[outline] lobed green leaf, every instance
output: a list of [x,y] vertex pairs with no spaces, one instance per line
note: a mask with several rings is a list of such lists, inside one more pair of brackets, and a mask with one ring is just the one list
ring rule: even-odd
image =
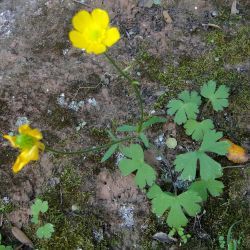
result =
[[162,216],[166,210],[170,210],[167,217],[167,223],[170,227],[179,228],[186,225],[188,221],[187,217],[186,217],[185,213],[191,216],[195,216],[200,210],[200,206],[198,203],[202,201],[200,196],[196,193],[191,191],[187,191],[177,196],[172,195],[171,193],[163,192],[160,187],[155,184],[149,190],[148,195],[147,193],[148,198],[152,199],[152,211],[158,216]]
[[188,119],[196,119],[197,115],[199,111],[199,107],[201,103],[201,98],[196,91],[188,92],[190,91],[184,91],[179,94],[179,99],[175,99],[171,100],[170,101],[167,106],[168,109],[167,112],[170,115],[175,115],[174,120],[178,125],[185,123]]
[[47,212],[48,208],[48,203],[47,201],[43,201],[40,199],[36,199],[34,203],[31,207],[31,211],[33,215],[37,215],[41,212],[43,213]]
[[188,120],[184,126],[184,127],[186,130],[186,134],[190,136],[191,134],[193,139],[197,141],[201,141],[202,140],[205,133],[206,132],[213,129],[214,127],[213,121],[210,119],[203,120],[202,122],[199,122],[195,120],[191,119],[192,120]]
[[188,152],[177,156],[174,162],[176,171],[181,172],[180,179],[184,180],[188,180],[190,181],[195,179],[196,175],[196,171],[198,164],[199,160],[200,172],[200,176],[202,180],[206,180],[215,179],[222,176],[222,170],[221,165],[205,153],[208,152],[212,152],[221,155],[225,155],[230,144],[226,141],[217,141],[222,137],[222,133],[213,130],[205,132],[201,146],[198,151]]
[[219,87],[216,91],[216,82],[211,80],[207,82],[209,83],[204,84],[201,88],[201,95],[204,97],[209,99],[209,100],[212,104],[214,110],[217,111],[223,110],[224,107],[228,107],[228,100],[229,92],[229,88],[224,85],[219,86]]
[[190,190],[198,193],[202,200],[206,201],[209,193],[214,197],[219,196],[223,191],[224,186],[222,182],[217,180],[211,179],[209,180],[200,180],[193,183],[191,185],[189,189]]
[[54,226],[52,224],[48,223],[46,224],[45,225],[38,228],[36,232],[36,235],[39,237],[37,238],[43,239],[41,238],[49,239],[52,235],[52,234],[54,231]]
[[135,182],[140,188],[144,188],[147,185],[152,186],[156,178],[156,173],[154,169],[151,166],[144,162],[144,155],[143,150],[139,144],[133,144],[128,147],[123,147],[122,149],[122,153],[128,158],[122,159],[119,163],[119,168],[124,176],[126,176],[136,171]]

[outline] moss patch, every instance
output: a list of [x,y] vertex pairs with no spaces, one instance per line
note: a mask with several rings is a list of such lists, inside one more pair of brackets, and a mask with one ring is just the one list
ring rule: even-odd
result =
[[181,57],[177,66],[175,66],[173,62],[169,62],[164,65],[161,59],[152,56],[145,51],[141,52],[137,59],[140,66],[140,70],[144,76],[149,77],[151,80],[156,81],[162,85],[166,86],[169,90],[162,96],[161,96],[156,104],[156,107],[163,107],[169,99],[175,97],[177,92],[187,89],[194,89],[198,90],[201,85],[209,80],[215,80],[220,84],[225,84],[229,86],[236,96],[237,104],[238,105],[242,106],[250,102],[250,94],[248,90],[249,85],[247,72],[237,72],[237,64],[246,62],[250,55],[250,42],[249,38],[250,28],[242,26],[234,35],[225,34],[221,31],[215,31],[204,33],[202,34],[206,42],[210,52],[195,58],[190,57],[185,55]]
[[[52,223],[56,229],[50,240],[39,240],[35,234],[37,227],[31,224],[26,230],[27,235],[29,235],[37,248],[42,249],[75,249],[79,248],[86,249],[95,249],[97,248],[106,249],[106,240],[104,239],[99,242],[97,242],[94,236],[94,232],[102,229],[103,220],[99,216],[98,212],[88,205],[88,200],[91,195],[91,192],[82,192],[82,182],[84,181],[84,177],[71,168],[67,168],[60,177],[60,183],[54,188],[52,188],[44,194],[39,197],[43,200],[47,200],[49,205],[49,209],[47,213],[42,216],[41,220],[45,223]],[[76,211],[72,211],[72,205],[76,205],[79,209]]]

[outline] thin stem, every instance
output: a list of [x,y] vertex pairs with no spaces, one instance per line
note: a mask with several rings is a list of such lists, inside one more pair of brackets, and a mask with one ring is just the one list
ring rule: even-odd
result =
[[111,56],[106,53],[104,53],[104,54],[108,60],[116,69],[120,74],[122,76],[127,79],[133,88],[134,90],[139,103],[140,111],[140,119],[138,132],[141,132],[142,126],[144,120],[144,116],[143,101],[141,96],[140,91],[137,84],[138,84],[138,82],[132,79],[127,73],[122,70]]
[[247,165],[243,165],[229,166],[224,167],[221,169],[234,169],[232,168],[238,169],[243,168],[250,167],[250,164],[245,164]]
[[96,147],[89,147],[83,150],[75,151],[71,152],[67,151],[63,151],[57,150],[51,148],[46,145],[45,149],[46,151],[58,154],[72,155],[77,154],[83,154],[96,151],[107,148],[115,144],[116,144],[133,139],[137,138],[132,136],[130,137],[126,137],[122,139],[115,141],[111,142],[107,144]]

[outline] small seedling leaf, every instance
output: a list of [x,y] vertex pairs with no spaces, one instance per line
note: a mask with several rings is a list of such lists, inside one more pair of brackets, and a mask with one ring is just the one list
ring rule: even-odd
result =
[[143,130],[157,123],[164,123],[168,120],[166,118],[155,116],[152,117],[147,120],[148,121],[143,122],[142,129]]
[[196,119],[197,115],[199,111],[199,107],[201,103],[201,98],[196,91],[188,92],[190,91],[184,91],[180,93],[178,97],[180,99],[176,99],[170,100],[170,101],[167,106],[168,109],[167,112],[170,115],[175,115],[174,120],[178,125],[185,123],[188,119]]
[[204,202],[205,201],[206,201],[209,193],[214,197],[219,196],[223,191],[224,186],[222,182],[217,180],[212,179],[210,180],[200,180],[193,183],[191,185],[189,189],[190,190],[198,193]]
[[126,176],[136,171],[135,181],[137,185],[141,188],[144,188],[147,184],[151,187],[156,178],[156,173],[154,169],[149,165],[144,162],[144,155],[143,150],[139,144],[133,144],[128,147],[126,147],[122,148],[122,152],[127,158],[120,160],[119,165],[119,167],[123,175]]
[[115,152],[119,145],[117,144],[115,144],[111,146],[110,147],[106,152],[103,157],[102,156],[101,163],[102,163],[109,159]]
[[33,215],[39,215],[40,212],[45,213],[48,209],[48,203],[47,201],[43,201],[40,199],[36,199],[34,203],[31,207],[31,210]]
[[186,226],[188,221],[186,217],[185,213],[191,216],[195,216],[200,210],[200,206],[198,203],[202,201],[200,196],[194,192],[190,191],[187,191],[177,196],[175,196],[170,193],[163,192],[155,183],[149,190],[148,195],[147,193],[148,198],[152,199],[152,211],[158,216],[162,216],[166,210],[170,210],[167,217],[167,224],[171,227],[175,228],[179,228],[183,226]]
[[43,226],[38,228],[37,232],[36,230],[36,236],[37,234],[38,238],[43,239],[41,238],[49,239],[54,231],[54,226],[52,224],[48,223]]
[[113,133],[109,130],[107,130],[109,136],[112,141],[115,141],[116,139],[116,138]]
[[190,136],[191,135],[192,135],[192,139],[197,141],[201,141],[202,140],[204,135],[206,131],[211,130],[214,128],[214,125],[211,119],[207,119],[202,121],[203,122],[199,122],[195,120],[191,119],[192,120],[188,120],[184,126],[184,127],[186,130],[186,134]]
[[224,107],[228,107],[228,100],[229,92],[229,88],[224,85],[220,85],[218,89],[216,91],[216,82],[211,80],[207,82],[209,83],[204,84],[201,88],[201,95],[204,97],[209,99],[209,100],[212,104],[214,110],[216,111],[220,111],[224,109]]
[[121,125],[123,126],[119,126],[117,129],[118,132],[134,132],[138,129],[137,128],[136,126],[128,125]]

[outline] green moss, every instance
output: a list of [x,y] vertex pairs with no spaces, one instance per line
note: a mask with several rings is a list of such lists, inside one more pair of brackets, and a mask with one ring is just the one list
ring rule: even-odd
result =
[[[103,219],[99,216],[97,209],[93,211],[93,207],[88,206],[88,200],[91,195],[91,192],[85,192],[81,190],[81,184],[86,177],[72,168],[67,168],[60,177],[60,183],[56,187],[49,190],[38,198],[48,201],[49,211],[42,215],[41,219],[43,223],[51,223],[55,226],[55,231],[50,239],[46,240],[39,240],[36,235],[37,226],[31,225],[24,231],[31,237],[37,249],[75,249],[79,248],[86,249],[106,249],[107,243],[105,239],[99,243],[95,241],[93,232],[102,228]],[[72,205],[76,205],[79,209],[76,211],[72,211]]]
[[217,198],[211,198],[206,204],[206,208],[207,216],[204,217],[203,223],[203,227],[209,232],[212,239],[212,246],[218,246],[218,237],[222,235],[226,237],[229,227],[235,222],[241,220],[241,222],[237,225],[233,231],[233,235],[234,239],[238,239],[241,236],[243,236],[242,244],[240,249],[250,249],[250,240],[248,237],[248,233],[250,229],[249,207],[249,203],[243,195],[245,189],[247,185],[247,180],[239,170],[233,170],[229,169],[223,177],[223,181],[225,186],[223,197]]
[[105,143],[109,142],[108,135],[107,131],[104,129],[92,128],[90,131],[90,133],[92,137],[93,138],[99,143]]
[[144,76],[167,87],[168,91],[162,96],[158,100],[155,105],[155,108],[163,108],[165,105],[171,98],[176,97],[176,93],[186,89],[198,90],[201,85],[211,79],[215,80],[220,84],[225,84],[229,86],[234,93],[235,105],[241,108],[246,106],[250,101],[250,94],[248,90],[248,77],[247,73],[237,71],[236,69],[238,64],[246,62],[250,55],[250,43],[249,34],[250,28],[243,26],[233,35],[228,35],[219,30],[203,33],[202,34],[210,51],[198,57],[193,58],[185,55],[180,58],[177,66],[175,66],[173,61],[169,61],[163,65],[162,59],[156,58],[144,51],[140,53],[137,59],[140,69]]
[[[48,107],[42,116],[43,116],[45,120],[49,125],[52,129],[56,130],[61,129],[67,127],[76,127],[77,125],[77,120],[76,116],[73,111],[71,111],[65,108],[60,106],[56,103],[57,97],[57,96],[52,95],[48,103]],[[49,112],[47,111],[48,109],[49,111]]]
[[167,232],[166,229],[167,231],[166,223],[161,224],[157,221],[156,217],[152,214],[152,215],[147,222],[147,227],[144,231],[141,241],[141,246],[143,250],[152,250],[152,249],[156,250],[165,249],[163,248],[167,245],[161,243],[157,241],[153,241],[153,240],[152,236],[158,232]]
[[15,209],[15,207],[11,202],[7,203],[4,203],[1,199],[0,201],[0,214],[7,214],[11,212]]

